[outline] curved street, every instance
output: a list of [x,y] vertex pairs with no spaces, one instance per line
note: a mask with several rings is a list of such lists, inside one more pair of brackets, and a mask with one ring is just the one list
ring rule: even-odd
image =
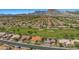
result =
[[72,50],[74,49],[60,47],[53,47],[41,46],[37,45],[27,44],[16,42],[9,41],[5,40],[0,40],[0,43],[11,45],[19,46],[23,47],[27,47],[32,49],[36,49],[45,50]]

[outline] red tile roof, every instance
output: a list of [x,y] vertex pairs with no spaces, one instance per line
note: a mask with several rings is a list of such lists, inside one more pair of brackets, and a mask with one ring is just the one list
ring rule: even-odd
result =
[[43,39],[39,36],[32,36],[32,39],[30,40],[37,41],[35,40],[40,40]]

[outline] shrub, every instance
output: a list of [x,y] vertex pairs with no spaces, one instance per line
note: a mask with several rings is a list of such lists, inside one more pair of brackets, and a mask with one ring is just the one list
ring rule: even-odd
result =
[[75,43],[75,47],[78,48],[79,48],[79,42],[73,42]]

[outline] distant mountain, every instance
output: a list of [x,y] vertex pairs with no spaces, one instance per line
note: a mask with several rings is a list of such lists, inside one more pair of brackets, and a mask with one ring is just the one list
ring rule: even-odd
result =
[[61,12],[60,10],[56,9],[48,9],[48,11],[36,11],[33,13],[29,13],[32,15],[42,15],[55,16],[63,16],[67,17],[65,16],[69,17],[73,17],[78,16],[79,18],[79,11],[75,11],[71,12],[73,11],[69,11]]
[[54,16],[62,14],[61,13],[61,12],[55,9],[48,9],[48,11],[36,11],[33,13],[29,13],[32,15],[47,15]]
[[79,11],[70,11],[60,12],[59,10],[55,9],[48,9],[48,13],[46,14],[53,16],[58,16],[71,17],[79,17]]
[[79,17],[79,10],[73,11],[67,11],[69,10],[62,12],[62,10],[56,9],[49,9],[45,11],[36,11],[32,13],[26,14],[0,14],[0,16],[20,16],[33,15],[43,15],[54,16],[58,16],[71,17]]
[[48,12],[46,11],[36,11],[33,13],[28,13],[31,15],[44,15]]
[[[10,28],[11,27],[23,27],[28,28],[26,27],[39,28],[49,28],[60,27],[64,27],[62,26],[66,27],[70,27],[70,25],[73,25],[75,28],[75,26],[79,26],[79,18],[79,14],[76,14],[76,12],[72,12],[68,11],[64,12],[60,12],[59,10],[55,9],[48,9],[48,11],[35,11],[34,13],[26,14],[18,14],[14,15],[6,14],[8,15],[1,14],[4,16],[0,16],[0,27]],[[77,15],[78,17],[76,17]]]
[[67,11],[63,13],[64,16],[69,17],[79,17],[79,11]]
[[48,9],[47,15],[56,16],[56,15],[60,15],[63,14],[59,11],[55,9]]
[[75,12],[67,11],[68,13],[75,14],[79,14],[79,11],[73,11]]

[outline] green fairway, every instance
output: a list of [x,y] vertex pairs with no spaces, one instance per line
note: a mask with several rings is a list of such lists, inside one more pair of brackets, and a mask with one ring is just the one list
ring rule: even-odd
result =
[[78,40],[79,36],[79,30],[74,28],[65,28],[61,29],[63,28],[51,29],[41,29],[41,30],[34,28],[9,28],[6,30],[0,30],[1,31],[14,32],[12,33],[19,34],[32,35],[43,36],[41,37],[46,37],[59,38],[66,38],[73,39],[77,38]]

